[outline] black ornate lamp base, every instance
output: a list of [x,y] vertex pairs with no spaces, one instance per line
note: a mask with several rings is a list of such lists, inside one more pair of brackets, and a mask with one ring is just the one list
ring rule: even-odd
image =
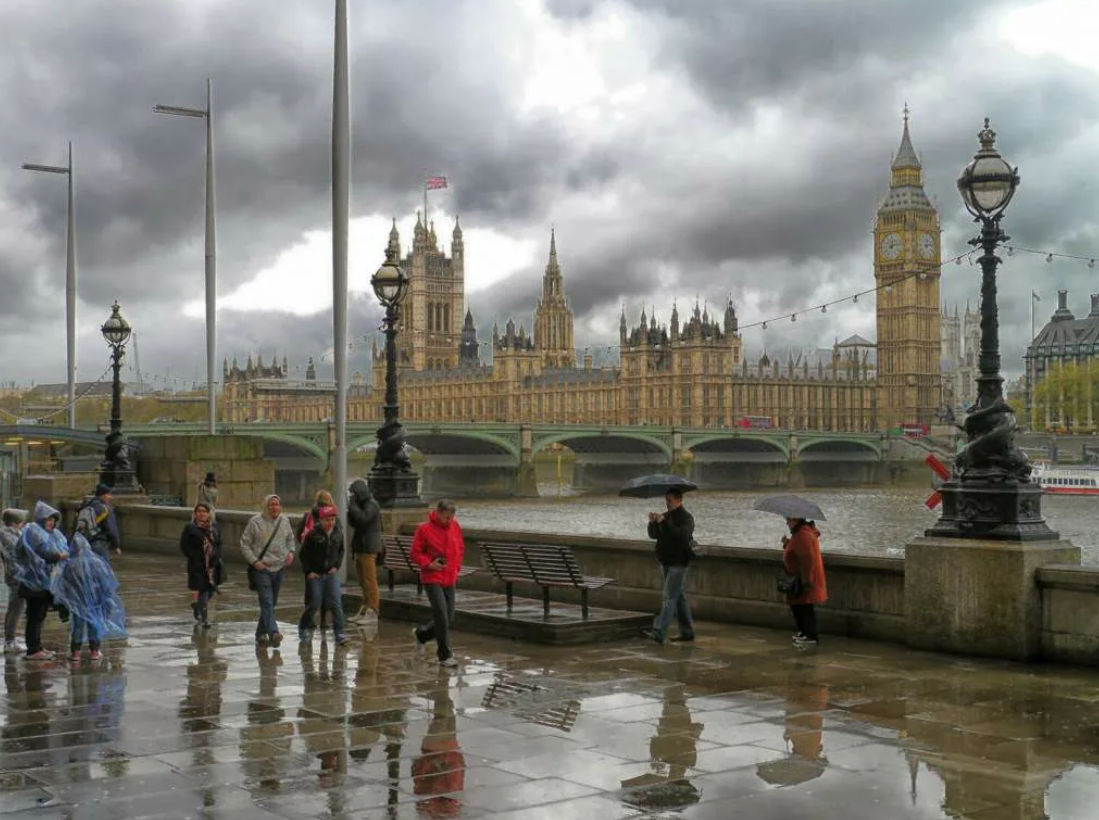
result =
[[419,478],[415,472],[403,470],[393,470],[375,465],[367,475],[367,481],[373,495],[382,507],[420,506],[424,503],[418,492]]
[[1041,514],[1041,501],[1042,491],[1039,485],[1030,482],[969,480],[962,482],[955,479],[945,482],[939,489],[942,495],[942,516],[936,524],[925,532],[926,537],[949,538],[962,538],[1021,542],[1059,539],[1059,534],[1049,528]]
[[135,471],[130,466],[122,467],[104,462],[100,466],[100,482],[111,488],[112,495],[145,495],[145,490],[138,481]]

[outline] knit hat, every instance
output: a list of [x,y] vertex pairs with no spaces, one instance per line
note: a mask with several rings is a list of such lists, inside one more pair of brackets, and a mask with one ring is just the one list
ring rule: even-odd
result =
[[214,472],[207,472],[204,479],[204,483],[209,484],[216,484],[216,477]]
[[101,497],[110,494],[113,488],[104,483],[97,484],[95,491],[95,497]]
[[332,518],[337,516],[338,512],[336,508],[331,506],[325,506],[320,508],[319,513],[319,519]]

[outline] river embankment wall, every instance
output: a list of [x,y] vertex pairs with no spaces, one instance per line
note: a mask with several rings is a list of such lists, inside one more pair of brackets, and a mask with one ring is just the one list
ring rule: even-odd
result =
[[[818,609],[823,633],[906,644],[908,607],[919,607],[921,602],[905,600],[905,560],[901,558],[825,553],[829,601]],[[781,550],[702,546],[704,556],[693,567],[687,583],[695,617],[708,621],[785,628],[791,619],[775,584],[782,562]],[[586,574],[615,578],[615,583],[590,594],[594,606],[656,612],[661,602],[660,576],[650,542],[596,537],[466,529],[466,564],[482,566],[480,544],[492,542],[569,545]],[[1099,567],[1057,566],[1038,568],[1034,581],[1041,591],[1043,614],[1041,658],[1099,666]],[[140,505],[117,509],[125,551],[179,556],[179,534],[190,517],[190,509]],[[237,544],[252,513],[219,509],[218,514],[228,566],[244,568]],[[463,578],[463,586],[484,590],[502,590],[502,584],[483,571]],[[553,599],[579,602],[579,594],[568,590],[553,590]],[[519,586],[516,594],[538,596],[538,590]]]

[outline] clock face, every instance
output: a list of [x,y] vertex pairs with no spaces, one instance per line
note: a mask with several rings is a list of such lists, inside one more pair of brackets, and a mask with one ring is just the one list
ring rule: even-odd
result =
[[884,259],[893,260],[899,257],[902,249],[902,244],[900,236],[895,233],[889,233],[881,241],[881,254]]
[[921,233],[918,239],[918,250],[921,257],[925,259],[930,259],[934,257],[935,251],[935,247],[933,237],[927,233]]

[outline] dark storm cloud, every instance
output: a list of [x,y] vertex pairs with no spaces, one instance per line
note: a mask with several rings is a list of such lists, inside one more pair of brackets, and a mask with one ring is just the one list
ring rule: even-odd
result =
[[[673,80],[670,100],[653,93],[649,119],[586,131],[566,114],[522,107],[531,34],[509,0],[389,0],[351,8],[355,214],[407,213],[418,205],[422,172],[448,174],[451,203],[464,224],[543,240],[554,221],[568,293],[580,327],[614,326],[624,301],[632,324],[641,305],[654,303],[665,321],[672,297],[720,306],[731,293],[749,322],[746,303],[775,314],[872,284],[870,230],[900,135],[900,105],[912,103],[912,135],[942,216],[945,255],[961,252],[973,229],[958,201],[953,180],[975,150],[980,117],[991,115],[1006,156],[1020,165],[1024,183],[1007,225],[1018,244],[1099,253],[1096,192],[1079,169],[1095,167],[1099,97],[1092,74],[1053,57],[1027,58],[989,42],[989,25],[1016,4],[1007,0],[902,2],[755,0],[547,0],[546,8],[579,31],[602,13],[626,10],[646,21],[632,47],[652,55],[653,67]],[[25,319],[62,306],[64,183],[17,170],[22,161],[60,163],[67,138],[77,142],[82,318],[120,297],[154,328],[142,337],[143,359],[193,363],[202,356],[201,322],[177,318],[180,306],[202,294],[202,123],[155,116],[154,102],[200,106],[205,76],[214,76],[218,130],[219,289],[223,294],[249,279],[307,231],[329,226],[329,117],[331,105],[331,3],[308,0],[152,3],[134,0],[79,4],[47,0],[0,6],[0,31],[19,33],[0,60],[0,85],[12,123],[0,133],[0,326],[7,342]],[[1095,270],[1015,255],[1002,280],[1005,362],[1012,365],[1028,332],[1030,282],[1054,301],[1055,286],[1068,287],[1084,305]],[[252,350],[328,348],[332,328],[327,312],[302,320],[277,313],[224,313],[219,350],[243,358]],[[533,266],[470,297],[483,337],[510,315],[530,325],[547,248],[541,244]],[[847,331],[819,318],[785,327],[790,344],[817,345]],[[965,265],[944,272],[944,300],[976,299],[976,269]],[[324,270],[302,273],[302,287],[327,286]]]

